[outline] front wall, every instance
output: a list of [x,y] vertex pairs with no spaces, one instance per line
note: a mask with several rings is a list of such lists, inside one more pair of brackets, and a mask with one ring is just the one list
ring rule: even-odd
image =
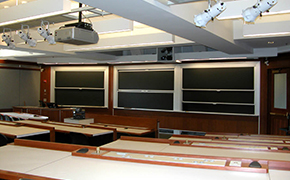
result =
[[258,117],[252,116],[243,116],[213,115],[209,115],[188,113],[154,112],[147,111],[121,110],[114,110],[114,115],[127,116],[133,116],[151,118],[157,118],[160,122],[160,128],[166,128],[184,130],[202,131],[211,132],[220,132],[241,133],[245,133],[258,134]]

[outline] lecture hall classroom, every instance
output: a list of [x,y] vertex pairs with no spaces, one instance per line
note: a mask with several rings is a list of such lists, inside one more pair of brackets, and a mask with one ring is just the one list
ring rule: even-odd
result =
[[290,176],[290,1],[286,0],[97,0],[0,0],[0,176],[0,180],[18,180],[22,179],[43,180],[68,179],[77,180],[110,179],[161,179],[174,180],[178,179],[217,180],[287,180]]

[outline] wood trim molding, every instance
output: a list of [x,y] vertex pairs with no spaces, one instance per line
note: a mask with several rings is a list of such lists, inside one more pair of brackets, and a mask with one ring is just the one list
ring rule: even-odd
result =
[[14,172],[12,171],[0,170],[0,175],[1,179],[4,178],[2,179],[17,180],[23,179],[44,180],[58,180],[56,179],[47,177],[43,177],[34,175],[31,175],[23,173]]
[[79,145],[71,144],[60,143],[52,142],[38,141],[34,140],[16,139],[14,141],[14,145],[24,146],[28,147],[32,147],[46,149],[55,150],[71,152],[77,150],[75,149],[86,148],[92,148],[92,146]]

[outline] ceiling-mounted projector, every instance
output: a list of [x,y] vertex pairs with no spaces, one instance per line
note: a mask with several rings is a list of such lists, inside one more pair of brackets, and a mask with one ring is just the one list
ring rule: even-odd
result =
[[78,22],[78,23],[69,24],[59,28],[58,30],[55,30],[55,41],[57,42],[61,42],[70,44],[79,45],[95,44],[99,41],[99,37],[97,32],[94,31],[91,24],[89,23],[82,22]]

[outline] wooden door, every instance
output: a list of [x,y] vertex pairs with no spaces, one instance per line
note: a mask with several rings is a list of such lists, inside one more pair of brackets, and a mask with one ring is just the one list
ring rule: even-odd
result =
[[289,115],[290,111],[290,68],[281,68],[279,69],[274,69],[269,71],[271,71],[270,82],[271,80],[269,91],[270,89],[269,97],[270,95],[270,114],[269,112],[270,125],[269,129],[271,134],[282,135],[289,135],[290,133]]

